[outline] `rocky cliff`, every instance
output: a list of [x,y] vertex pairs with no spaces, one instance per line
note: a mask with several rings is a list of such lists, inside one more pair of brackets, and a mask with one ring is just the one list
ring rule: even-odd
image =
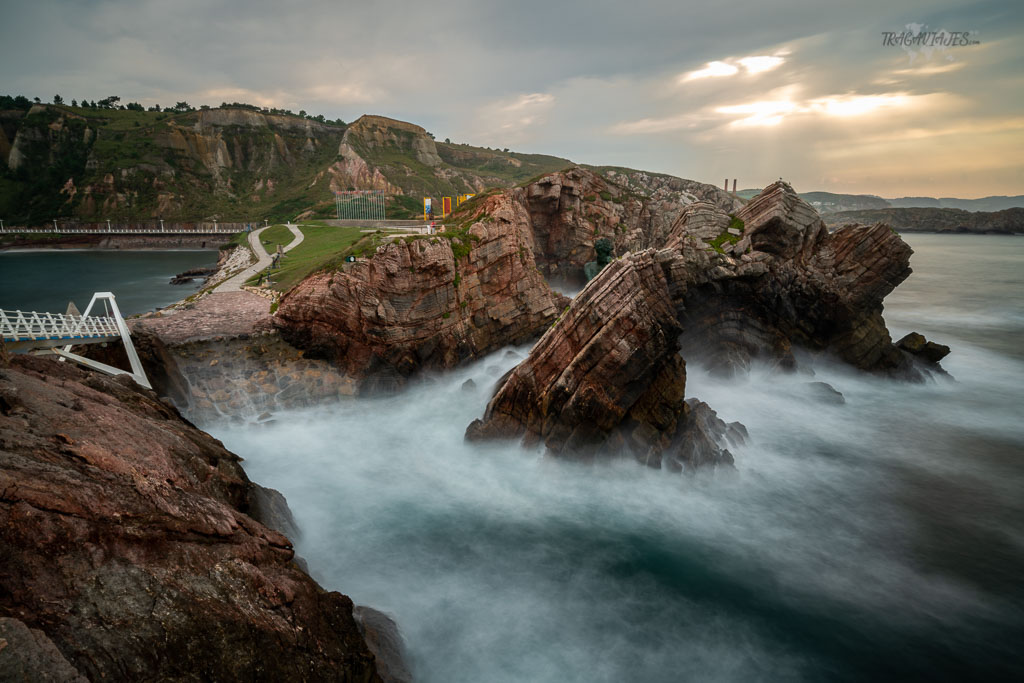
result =
[[373,658],[353,618],[353,606],[348,597],[323,590],[296,566],[290,540],[254,519],[258,490],[249,483],[237,458],[213,438],[191,426],[151,392],[137,388],[128,378],[113,379],[46,359],[21,356],[0,370],[0,627],[0,676],[7,680],[306,680],[379,681]]
[[[477,420],[466,430],[469,440],[524,437],[526,444],[543,442],[549,452],[564,456],[586,459],[626,451],[650,466],[678,469],[733,463],[728,450],[721,448],[729,430],[703,429],[696,413],[713,413],[703,404],[684,402],[685,364],[678,352],[678,324],[665,272],[653,249],[610,263],[574,300],[567,311],[502,383],[487,407],[483,420]],[[737,425],[733,438],[741,432]]]
[[524,188],[523,197],[510,197],[514,200],[525,201],[529,213],[530,227],[537,245],[537,262],[547,276],[579,284],[585,281],[582,267],[594,258],[594,243],[601,238],[612,239],[618,253],[663,245],[671,229],[685,207],[700,199],[725,212],[736,211],[743,203],[724,191],[703,183],[627,169],[581,167],[541,177]]
[[535,337],[551,323],[568,302],[549,288],[534,263],[534,243],[525,209],[520,203],[503,201],[502,197],[487,197],[480,201],[481,219],[460,230],[433,236],[405,237],[380,246],[371,257],[308,277],[283,297],[274,320],[285,341],[313,355],[327,357],[362,382],[362,389],[395,387],[420,368],[451,368],[460,361]]
[[524,438],[527,443],[542,441],[549,452],[577,457],[626,452],[649,464],[684,469],[732,462],[725,444],[742,440],[743,428],[721,422],[707,406],[685,400],[684,360],[698,359],[718,372],[731,373],[747,367],[754,358],[792,368],[796,365],[795,347],[829,354],[860,369],[908,378],[920,378],[920,362],[935,363],[949,350],[912,334],[894,346],[882,318],[882,299],[909,274],[910,248],[888,226],[849,226],[830,236],[818,214],[782,181],[771,185],[731,217],[709,202],[695,202],[682,209],[662,246],[626,254],[601,270],[523,361],[500,383],[483,416],[467,428],[467,439]]
[[[746,367],[753,358],[791,368],[795,363],[793,346],[829,353],[863,370],[910,375],[916,374],[908,357],[893,346],[882,317],[882,300],[911,273],[909,260],[912,250],[888,226],[849,226],[829,235],[819,215],[784,182],[773,183],[735,215],[738,227],[711,240],[698,234],[703,254],[697,262],[685,242],[695,243],[685,220],[680,222],[676,242],[685,244],[682,253],[687,290],[681,297],[680,318],[685,331],[681,339],[685,357],[702,360],[725,374]],[[719,215],[718,225],[724,226],[727,218]]]

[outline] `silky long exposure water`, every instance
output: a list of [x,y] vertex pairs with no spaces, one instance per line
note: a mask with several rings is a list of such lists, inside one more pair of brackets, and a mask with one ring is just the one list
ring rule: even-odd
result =
[[[954,349],[944,364],[954,378],[912,384],[859,374],[817,359],[814,374],[777,374],[761,367],[733,382],[712,378],[691,363],[686,394],[707,401],[726,420],[740,420],[750,429],[750,444],[735,450],[736,471],[685,477],[623,461],[593,466],[561,461],[515,445],[482,447],[462,441],[466,424],[482,414],[493,384],[529,350],[505,350],[468,367],[422,379],[398,395],[279,413],[271,426],[203,425],[243,457],[250,477],[285,494],[303,531],[296,546],[321,584],[391,614],[400,625],[418,681],[700,681],[1014,678],[1022,675],[1018,649],[1024,632],[1024,389],[1024,240],[1015,237],[910,235],[915,274],[887,299],[885,315],[895,338],[913,329]],[[823,402],[809,382],[826,381],[845,395],[845,405]]]

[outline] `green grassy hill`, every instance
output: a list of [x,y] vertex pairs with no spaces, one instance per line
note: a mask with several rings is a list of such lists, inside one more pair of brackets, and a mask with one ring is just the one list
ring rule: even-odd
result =
[[379,189],[388,192],[388,217],[410,217],[420,213],[422,196],[442,197],[482,191],[486,187],[515,185],[523,180],[571,165],[568,160],[543,155],[521,154],[436,141],[420,126],[376,116],[363,116],[351,125],[240,107],[230,107],[185,111],[143,111],[36,104],[25,108],[0,111],[0,216],[7,224],[39,225],[53,220],[112,221],[163,219],[173,221],[217,220],[233,221],[293,219],[297,217],[334,217],[334,190]]

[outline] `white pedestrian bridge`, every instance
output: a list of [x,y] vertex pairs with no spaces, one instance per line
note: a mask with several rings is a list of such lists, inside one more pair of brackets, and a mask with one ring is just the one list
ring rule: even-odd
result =
[[[36,355],[56,354],[61,361],[69,360],[111,375],[127,374],[143,387],[152,388],[144,371],[131,339],[130,332],[118,309],[114,295],[109,292],[97,292],[93,296],[84,314],[79,314],[71,305],[67,314],[0,309],[0,334],[7,349],[16,353],[30,353]],[[73,346],[96,344],[104,344],[122,341],[131,367],[130,372],[71,352]],[[96,303],[101,303],[104,311],[103,315],[90,315]]]

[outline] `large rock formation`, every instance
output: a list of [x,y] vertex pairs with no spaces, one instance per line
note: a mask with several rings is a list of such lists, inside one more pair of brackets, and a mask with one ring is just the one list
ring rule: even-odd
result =
[[113,379],[47,359],[20,356],[0,370],[0,614],[0,676],[6,680],[306,680],[379,681],[372,657],[353,618],[353,605],[346,596],[323,590],[296,566],[290,540],[248,516],[254,494],[236,456],[126,377]]
[[[683,352],[688,359],[701,359],[726,374],[747,366],[753,357],[790,367],[794,366],[793,346],[828,352],[862,370],[914,375],[909,359],[894,346],[882,318],[882,300],[910,274],[910,247],[886,226],[849,226],[829,235],[817,213],[784,182],[772,184],[735,215],[743,224],[734,236],[727,231],[702,250],[711,259],[701,268],[683,246],[689,282],[680,305]],[[685,233],[688,229],[684,219],[676,228]],[[688,238],[676,235],[674,244]]]
[[311,354],[327,357],[362,383],[362,388],[392,388],[421,368],[450,368],[460,361],[538,336],[568,302],[550,289],[534,265],[534,245],[524,206],[498,197],[484,198],[478,219],[463,230],[443,235],[402,238],[379,247],[373,257],[310,276],[283,297],[274,320],[285,340]]
[[512,201],[525,201],[529,214],[530,225],[537,247],[537,264],[550,277],[580,284],[585,283],[584,268],[586,263],[593,260],[595,241],[604,238],[613,240],[618,253],[664,246],[672,227],[687,206],[697,201],[704,201],[717,210],[733,211],[742,205],[732,196],[713,186],[677,178],[622,169],[593,169],[580,167],[545,176],[525,187],[521,194],[507,193]]
[[724,424],[706,405],[684,402],[685,375],[682,357],[701,359],[715,370],[732,372],[756,358],[790,367],[795,366],[794,345],[828,353],[860,369],[912,377],[919,376],[909,352],[917,352],[924,361],[940,355],[944,348],[913,338],[894,346],[881,316],[883,298],[909,274],[910,248],[886,226],[850,226],[830,236],[817,213],[782,181],[767,188],[732,217],[708,202],[693,202],[682,210],[660,248],[627,254],[607,266],[573,301],[569,309],[531,351],[530,355],[501,382],[482,419],[468,426],[467,439],[526,438],[526,442],[542,441],[552,453],[585,456],[625,450],[647,463],[686,468],[732,461],[723,442],[743,440],[743,428]]
[[[526,437],[527,443],[542,441],[551,453],[583,458],[626,451],[649,465],[683,469],[705,464],[732,464],[730,452],[719,448],[726,429],[715,430],[709,414],[699,425],[692,406],[684,402],[685,364],[677,352],[680,331],[664,270],[651,249],[610,263],[572,303],[569,309],[535,346],[527,359],[510,373],[488,405],[483,420],[476,420],[466,432],[471,440]],[[703,404],[696,412],[703,415],[708,411]]]

